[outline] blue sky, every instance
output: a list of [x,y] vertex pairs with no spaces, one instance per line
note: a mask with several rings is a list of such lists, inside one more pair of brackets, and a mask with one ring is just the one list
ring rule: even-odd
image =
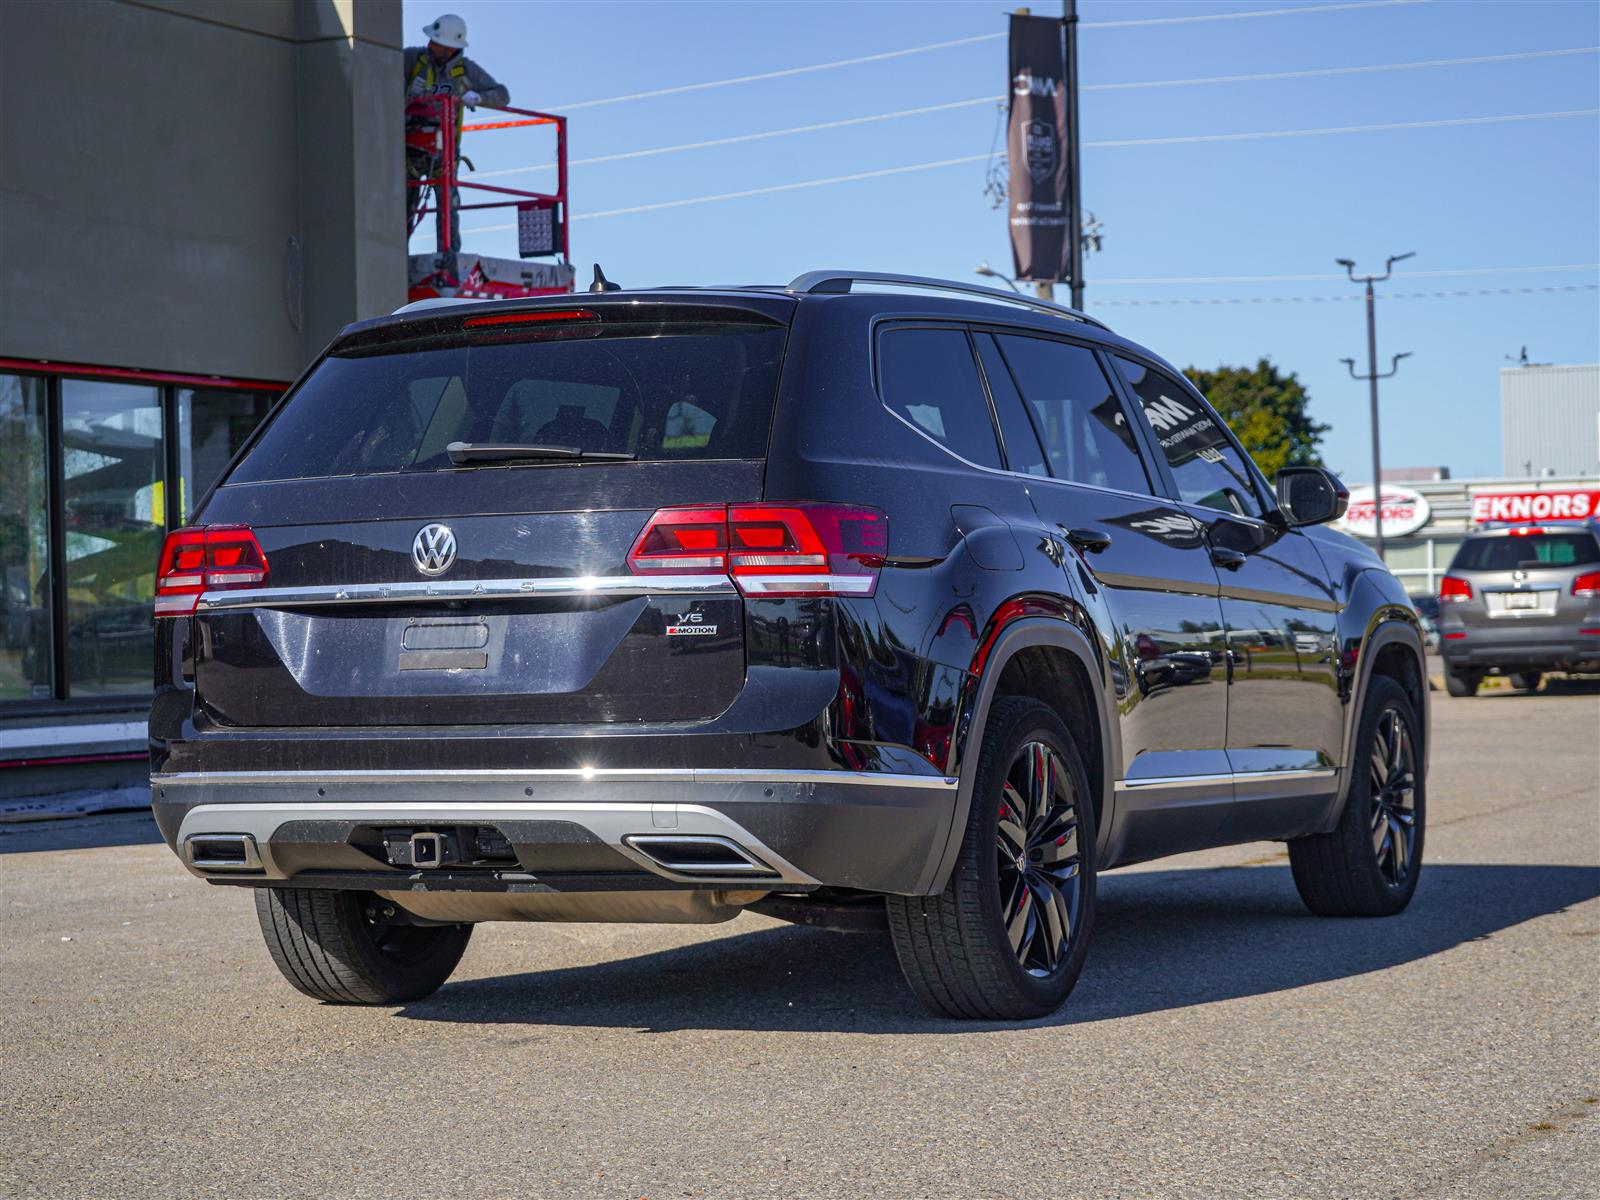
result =
[[[1600,282],[1600,119],[1583,117],[1200,144],[1085,148],[1083,200],[1105,225],[1105,251],[1088,259],[1086,308],[1180,365],[1252,363],[1262,355],[1299,374],[1328,433],[1324,455],[1354,483],[1370,477],[1365,385],[1350,381],[1340,358],[1365,356],[1359,288],[1333,279],[1235,283],[1100,283],[1096,281],[1331,274],[1340,256],[1380,270],[1386,254],[1418,252],[1401,270],[1483,273],[1396,276],[1389,293],[1586,286]],[[515,3],[450,0],[469,24],[470,54],[511,88],[513,105],[568,113],[574,160],[997,96],[1006,86],[1005,41],[995,39],[834,69],[618,103],[592,101],[875,54],[1003,31],[1005,8],[991,3],[665,3]],[[738,199],[604,217],[611,210],[988,153],[996,128],[996,108],[976,106],[717,147],[573,167],[570,189],[573,255],[584,279],[594,259],[625,285],[785,281],[807,268],[849,266],[972,280],[979,261],[1010,269],[1005,217],[984,198],[982,161]],[[1085,85],[1322,69],[1600,47],[1600,3],[1537,0],[1397,3],[1243,19],[1131,25],[1105,23],[1291,8],[1290,0],[1141,3],[1081,0],[1080,74]],[[1084,92],[1081,126],[1085,142],[1430,121],[1600,108],[1600,54],[1583,54],[1296,79]],[[1413,352],[1382,393],[1385,464],[1449,466],[1458,478],[1500,472],[1498,372],[1525,344],[1533,361],[1568,363],[1600,359],[1600,290],[1393,300],[1379,303],[1379,353]],[[484,173],[550,161],[540,131],[469,135],[466,151]],[[1248,299],[1327,296],[1322,302],[1134,305],[1109,301]],[[511,233],[468,234],[466,248],[515,256]],[[408,41],[442,9],[405,0]],[[493,183],[536,188],[554,179],[551,171],[494,177]],[[467,214],[466,229],[502,223],[503,217]]]

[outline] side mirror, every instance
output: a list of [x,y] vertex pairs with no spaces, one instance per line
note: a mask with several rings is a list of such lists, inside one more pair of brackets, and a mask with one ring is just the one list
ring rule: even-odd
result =
[[1282,468],[1276,477],[1275,488],[1279,509],[1287,524],[1292,527],[1315,525],[1336,520],[1346,512],[1349,499],[1349,491],[1332,472],[1320,467],[1299,466]]

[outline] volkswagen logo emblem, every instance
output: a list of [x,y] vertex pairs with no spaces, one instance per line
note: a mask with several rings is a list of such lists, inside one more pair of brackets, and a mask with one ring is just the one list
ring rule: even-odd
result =
[[417,570],[425,576],[437,576],[446,572],[454,563],[457,551],[455,536],[448,526],[438,523],[431,523],[421,528],[413,539],[411,554]]

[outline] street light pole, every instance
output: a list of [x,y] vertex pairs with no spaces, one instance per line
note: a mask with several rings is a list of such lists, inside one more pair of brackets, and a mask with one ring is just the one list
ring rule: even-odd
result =
[[1374,496],[1374,532],[1375,548],[1380,560],[1385,556],[1385,544],[1382,526],[1383,499],[1382,494],[1378,380],[1395,376],[1400,360],[1410,356],[1410,352],[1393,355],[1390,370],[1382,373],[1377,372],[1375,301],[1374,283],[1389,280],[1395,263],[1414,256],[1414,252],[1388,257],[1383,275],[1356,276],[1354,259],[1337,259],[1337,264],[1345,267],[1351,281],[1365,284],[1365,295],[1368,359],[1368,372],[1364,375],[1357,374],[1354,359],[1343,359],[1353,379],[1368,382],[1371,431],[1372,472]]
[[1064,82],[1067,105],[1067,167],[1069,186],[1067,226],[1069,241],[1070,295],[1071,307],[1082,310],[1084,289],[1083,270],[1084,258],[1081,195],[1079,118],[1079,91],[1077,73],[1077,47],[1078,19],[1076,0],[1064,0],[1063,24]]
[[1003,281],[1010,287],[1012,291],[1021,294],[1021,290],[1014,279],[992,268],[987,262],[982,262],[974,271],[980,276],[995,278]]

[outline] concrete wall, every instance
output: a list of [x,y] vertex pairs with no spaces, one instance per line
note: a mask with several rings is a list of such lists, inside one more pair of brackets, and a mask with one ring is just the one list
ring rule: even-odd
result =
[[6,5],[6,43],[28,49],[11,57],[0,119],[0,355],[277,380],[290,380],[341,325],[392,309],[405,301],[400,0],[78,0]]
[[1501,370],[1503,472],[1510,477],[1538,476],[1547,471],[1556,475],[1600,476],[1600,364],[1509,367]]

